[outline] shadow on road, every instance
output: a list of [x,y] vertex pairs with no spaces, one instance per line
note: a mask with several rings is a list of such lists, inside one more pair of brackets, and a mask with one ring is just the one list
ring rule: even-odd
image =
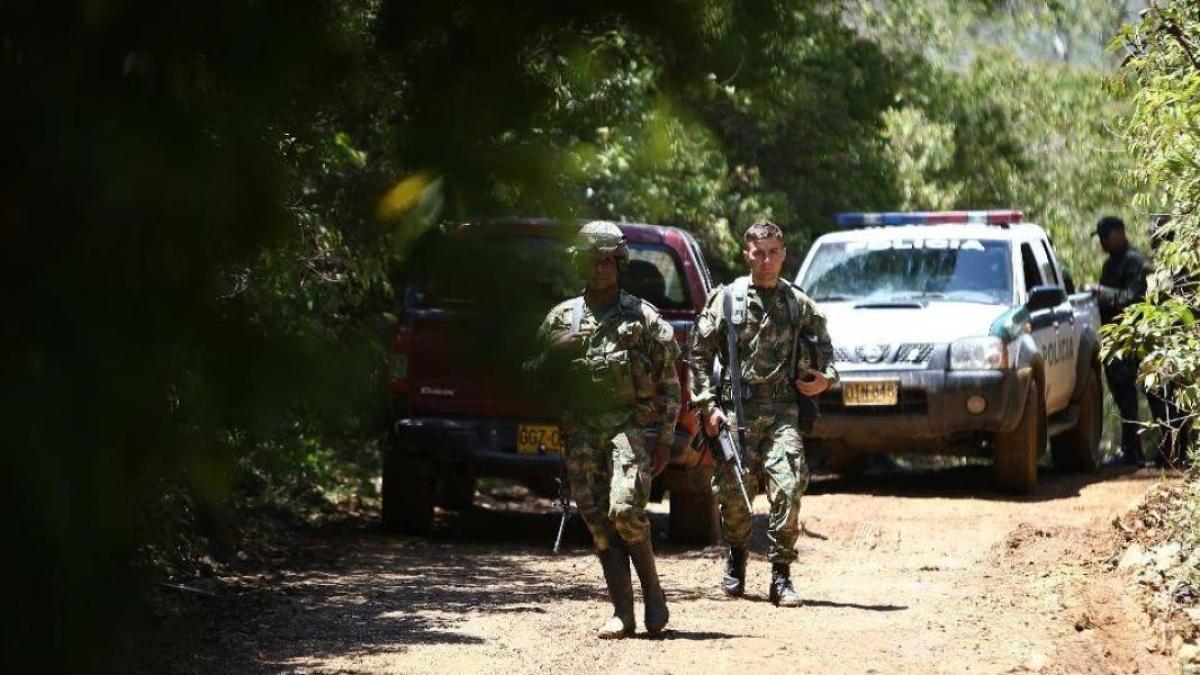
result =
[[819,607],[842,608],[859,609],[868,611],[885,612],[890,612],[903,611],[908,609],[908,605],[877,604],[879,605],[864,604],[823,600],[805,600],[804,607]]
[[[435,529],[429,537],[431,541],[451,542],[501,543],[522,548],[529,552],[551,555],[561,516],[556,507],[510,508],[477,505],[473,508],[457,512],[449,511],[439,512]],[[574,551],[582,547],[591,550],[591,537],[581,517],[573,511],[565,529],[562,548],[565,552]]]
[[747,637],[743,635],[711,631],[683,631],[669,628],[659,635],[651,635],[644,633],[638,633],[636,637],[647,640],[661,640],[665,641],[678,640],[692,640],[699,641],[725,639]]
[[943,468],[911,470],[893,469],[858,476],[844,477],[830,474],[814,476],[807,491],[807,495],[821,495],[842,493],[921,498],[958,498],[1024,502],[1050,501],[1077,496],[1084,487],[1101,481],[1122,480],[1147,476],[1147,472],[1132,467],[1114,466],[1104,467],[1094,473],[1069,473],[1040,468],[1037,488],[1029,495],[1009,495],[998,492],[992,487],[991,467],[986,465],[970,465]]
[[[205,672],[278,672],[299,667],[307,660],[402,651],[414,645],[483,643],[485,639],[460,631],[463,616],[475,612],[494,614],[542,614],[550,601],[574,600],[605,601],[600,577],[552,575],[530,568],[531,558],[522,546],[473,546],[442,539],[392,538],[376,530],[331,533],[304,545],[284,569],[232,579],[200,613],[202,624],[173,627],[188,634],[187,657],[176,654],[170,663],[154,663],[148,672],[196,673]],[[498,519],[509,537],[523,531],[527,519],[477,514],[470,518]],[[472,526],[456,538],[474,533]]]
[[[439,525],[429,537],[394,537],[375,526],[314,533],[281,568],[232,578],[198,613],[200,625],[176,625],[169,629],[186,635],[185,646],[165,662],[151,663],[144,672],[195,673],[220,672],[248,673],[289,671],[328,658],[344,659],[405,650],[418,645],[463,645],[484,643],[485,639],[463,631],[463,620],[472,614],[545,614],[547,604],[568,600],[607,603],[607,597],[586,529],[577,515],[573,516],[562,558],[577,561],[574,574],[554,574],[536,566],[552,557],[551,548],[559,517],[557,513],[476,508],[455,514],[439,514]],[[718,632],[669,630],[660,640],[704,640],[740,637]],[[672,602],[706,598],[703,589],[676,588],[669,578],[663,578]],[[656,530],[666,530],[665,515],[654,514]]]

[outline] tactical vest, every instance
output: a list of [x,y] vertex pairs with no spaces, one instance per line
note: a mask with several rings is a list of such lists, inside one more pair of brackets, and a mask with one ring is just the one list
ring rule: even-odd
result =
[[[751,276],[743,276],[736,279],[727,286],[730,295],[728,299],[733,303],[730,315],[730,322],[738,327],[746,322],[748,291],[751,285]],[[799,301],[796,296],[797,286],[781,278],[779,282],[780,288],[786,291],[785,296],[788,307],[789,318],[795,328],[799,331],[800,310]]]
[[[625,348],[602,355],[604,358],[586,357],[579,361],[589,380],[583,388],[585,394],[576,406],[594,411],[606,411],[613,405],[621,406],[649,401],[654,395],[655,385],[649,371],[650,363],[640,356]],[[638,322],[644,329],[648,328],[646,318],[642,308],[643,300],[629,305],[618,299],[618,311],[625,320]],[[581,327],[586,305],[583,295],[571,300],[570,311],[570,324],[572,333],[578,333]]]
[[[800,302],[796,295],[800,288],[782,278],[778,281],[784,293],[793,327],[793,339],[789,357],[787,385],[790,389],[790,379],[798,370],[797,359],[807,355],[808,366],[820,370],[827,365],[820,363],[813,336],[802,335]],[[738,328],[745,324],[747,316],[747,297],[751,282],[751,276],[744,276],[736,279],[726,287],[723,310],[729,324]],[[820,414],[816,401],[797,394],[796,398],[799,408],[799,425],[802,433],[809,434]],[[733,332],[729,332],[727,359],[736,362],[740,360]],[[730,382],[722,381],[723,372],[714,372],[714,378],[722,388],[731,393]],[[751,398],[753,389],[743,384],[742,398]],[[720,360],[715,364],[720,371]],[[741,364],[731,365],[739,369]],[[726,331],[732,331],[731,327],[727,326]],[[802,348],[805,354],[799,353]]]

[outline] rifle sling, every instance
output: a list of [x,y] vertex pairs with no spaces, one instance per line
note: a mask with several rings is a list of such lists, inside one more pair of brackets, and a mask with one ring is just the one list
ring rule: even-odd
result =
[[727,362],[726,369],[728,373],[731,386],[731,394],[734,404],[736,419],[737,442],[739,453],[744,446],[744,418],[742,401],[743,393],[741,382],[740,364],[738,356],[737,339],[733,318],[733,294],[730,287],[726,286],[724,290],[723,307],[727,347]]

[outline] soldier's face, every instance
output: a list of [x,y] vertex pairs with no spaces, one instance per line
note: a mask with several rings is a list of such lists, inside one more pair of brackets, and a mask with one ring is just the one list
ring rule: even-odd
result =
[[616,287],[619,279],[619,268],[617,262],[611,257],[602,257],[593,261],[588,274],[587,287],[593,291],[607,291]]
[[786,250],[781,239],[776,237],[752,241],[744,250],[744,257],[750,267],[753,279],[757,282],[773,282],[778,280],[786,257]]
[[1101,247],[1107,253],[1111,253],[1118,252],[1124,248],[1126,240],[1125,231],[1117,229],[1108,232],[1105,236],[1101,238]]

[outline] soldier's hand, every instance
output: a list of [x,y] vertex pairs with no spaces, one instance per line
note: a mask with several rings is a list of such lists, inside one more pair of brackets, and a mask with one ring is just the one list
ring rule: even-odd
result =
[[553,338],[550,343],[550,348],[557,350],[568,350],[577,348],[583,342],[583,334],[579,332],[574,332],[568,331]]
[[721,409],[714,407],[704,420],[706,432],[709,437],[715,437],[720,429],[721,425],[727,423],[727,419]]
[[810,368],[805,371],[804,375],[808,375],[808,379],[804,379],[804,376],[795,380],[795,385],[799,393],[807,397],[817,396],[827,390],[830,387],[828,378],[821,372]]
[[652,477],[658,476],[666,467],[669,461],[671,445],[669,442],[660,442],[655,445],[652,453],[651,470]]

